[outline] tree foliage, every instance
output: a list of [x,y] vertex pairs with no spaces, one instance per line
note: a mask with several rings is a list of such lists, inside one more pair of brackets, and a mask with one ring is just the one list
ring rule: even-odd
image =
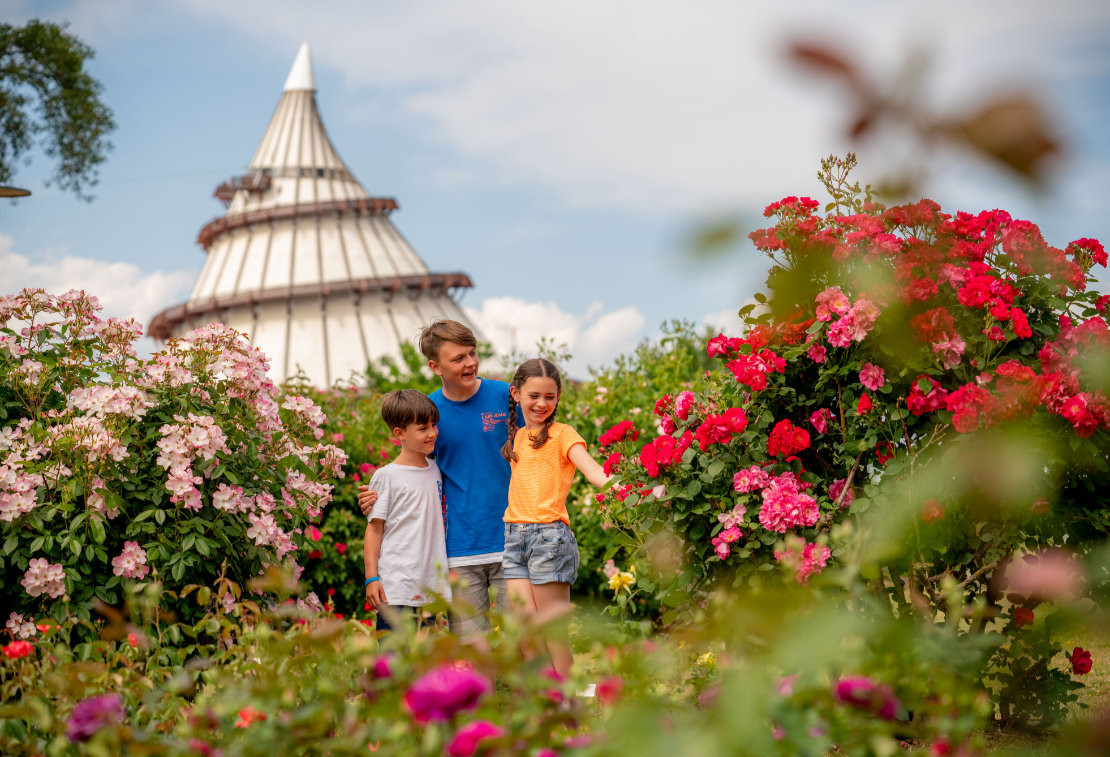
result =
[[85,70],[85,62],[94,56],[93,50],[66,30],[66,25],[33,20],[22,26],[0,23],[0,182],[9,182],[15,174],[18,160],[37,145],[57,163],[57,169],[49,181],[85,200],[92,199],[86,190],[97,183],[98,168],[112,146],[107,136],[116,127],[111,110],[100,101],[102,85]]

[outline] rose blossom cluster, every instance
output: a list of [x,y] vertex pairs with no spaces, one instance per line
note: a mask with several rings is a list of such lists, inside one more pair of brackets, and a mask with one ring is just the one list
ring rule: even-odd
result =
[[1110,355],[1110,330],[1104,317],[1094,315],[1076,326],[1066,315],[1060,315],[1060,334],[1055,342],[1046,342],[1038,354],[1043,373],[1041,397],[1049,411],[1061,416],[1071,423],[1079,436],[1086,438],[1098,430],[1110,428],[1110,402],[1101,390],[1087,391],[1080,386],[1080,356]]
[[638,439],[640,433],[630,421],[625,420],[619,422],[600,436],[598,443],[600,447],[604,448],[620,442],[626,439],[634,441]]
[[742,434],[747,426],[747,417],[743,409],[736,407],[730,407],[721,414],[709,414],[696,430],[694,434],[702,451],[706,451],[711,444],[729,444],[735,434]]
[[830,548],[826,545],[808,542],[798,537],[789,537],[783,550],[773,550],[775,558],[795,571],[795,580],[800,585],[807,585],[810,576],[821,573],[824,568],[831,553]]
[[691,431],[687,429],[679,439],[669,436],[661,436],[645,445],[640,451],[639,460],[649,475],[653,478],[658,478],[662,466],[672,466],[680,462],[685,451],[691,446],[693,439]]
[[202,507],[201,494],[198,486],[204,479],[194,474],[191,466],[194,459],[199,457],[207,461],[215,458],[218,453],[227,452],[225,433],[211,416],[190,415],[186,416],[174,415],[175,423],[163,425],[159,430],[162,435],[157,444],[160,454],[155,462],[169,472],[165,486],[171,493],[171,502],[181,502],[190,509],[198,510]]
[[22,639],[34,638],[37,630],[35,624],[32,620],[25,619],[23,615],[12,611],[6,623],[6,628],[12,634],[13,638]]
[[42,558],[32,558],[29,563],[21,582],[26,592],[33,597],[44,595],[54,598],[61,597],[65,592],[64,580],[66,576],[64,568],[61,564],[53,564]]
[[727,369],[731,371],[738,383],[746,385],[754,391],[766,389],[768,375],[774,373],[785,373],[786,361],[770,349],[761,349],[746,355],[742,354],[725,364]]
[[776,424],[769,435],[767,443],[767,452],[772,457],[784,456],[790,457],[810,446],[810,438],[808,432],[801,428],[794,426],[789,419],[783,419]]
[[742,533],[736,525],[732,525],[725,528],[710,540],[719,559],[723,560],[727,559],[731,551],[730,545],[738,540],[742,537]]
[[[818,311],[817,320],[830,320],[835,313],[839,318],[831,323],[826,333],[826,338],[830,345],[843,348],[848,346],[853,342],[861,342],[872,329],[880,314],[879,308],[867,298],[861,297],[849,308],[841,312],[836,309],[841,301],[848,302],[838,287],[831,287],[817,296]],[[822,312],[822,303],[825,308]],[[826,317],[822,318],[823,313]]]
[[138,379],[139,385],[147,389],[154,389],[159,387],[170,388],[178,388],[191,383],[196,380],[186,365],[186,356],[168,351],[155,355],[151,361],[144,366],[144,375]]
[[286,396],[280,407],[289,410],[306,422],[313,431],[316,439],[322,438],[324,432],[320,427],[326,420],[324,413],[312,400],[306,397],[295,395]]
[[667,393],[655,403],[654,413],[661,418],[658,427],[660,434],[669,435],[674,433],[677,428],[675,418],[682,421],[687,421],[697,406],[696,398],[691,391],[681,391],[673,398]]
[[116,386],[100,386],[78,387],[71,391],[67,400],[67,407],[100,417],[112,414],[134,419],[141,418],[155,403],[147,394],[138,387],[124,384]]
[[782,533],[794,528],[814,526],[819,518],[819,509],[815,499],[803,491],[805,486],[792,473],[788,472],[775,477],[771,477],[763,488],[762,495],[763,503],[759,512],[759,520],[762,526],[771,531]]
[[256,545],[260,547],[273,546],[279,559],[280,559],[297,548],[290,535],[284,531],[276,522],[273,514],[268,512],[256,513],[252,512],[247,515],[251,525],[247,532],[247,536],[253,539]]
[[763,503],[759,513],[759,522],[768,530],[783,533],[792,528],[813,526],[818,521],[819,511],[815,498],[803,492],[807,485],[799,481],[791,471],[777,476],[770,474],[760,466],[751,466],[737,472],[733,478],[734,489],[740,493],[762,492]]
[[83,457],[86,462],[96,464],[109,458],[118,463],[129,457],[130,453],[117,435],[105,425],[105,419],[96,415],[76,416],[67,422],[50,427],[49,434],[54,450],[64,453],[64,448],[72,444],[75,450],[83,452]]
[[22,466],[26,461],[22,453],[12,450],[0,466],[0,520],[10,522],[34,509],[37,503],[38,490],[44,483],[44,477],[36,473],[27,473]]
[[140,579],[145,578],[150,569],[147,563],[147,555],[137,542],[126,540],[121,554],[112,559],[113,571],[114,575],[127,578]]
[[305,506],[306,514],[311,518],[318,518],[321,514],[323,509],[331,500],[334,487],[330,484],[325,484],[309,479],[300,471],[291,471],[287,473],[285,486],[282,490],[283,502],[289,507],[295,507],[296,503],[293,493],[298,493],[307,502]]

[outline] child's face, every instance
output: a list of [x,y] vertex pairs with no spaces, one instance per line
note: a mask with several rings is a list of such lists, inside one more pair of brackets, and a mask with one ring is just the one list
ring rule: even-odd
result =
[[526,379],[519,389],[511,386],[511,393],[514,400],[520,403],[526,425],[538,426],[543,424],[554,411],[559,398],[559,391],[556,383],[553,378],[540,376]]
[[437,423],[429,422],[427,423],[415,423],[409,424],[403,429],[397,428],[392,431],[404,449],[424,455],[432,454],[438,434]]
[[444,384],[452,387],[459,391],[466,392],[476,389],[478,374],[479,360],[476,348],[466,345],[446,341],[440,348],[438,360],[428,362],[434,373],[440,376]]

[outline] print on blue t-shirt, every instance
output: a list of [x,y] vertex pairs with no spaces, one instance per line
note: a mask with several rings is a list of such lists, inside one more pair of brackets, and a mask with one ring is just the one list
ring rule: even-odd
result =
[[506,440],[510,385],[501,381],[482,379],[477,392],[467,400],[457,402],[447,399],[440,388],[429,395],[440,414],[435,458],[443,476],[447,523],[447,556],[453,558],[504,551],[504,515],[511,472],[509,464],[499,453]]

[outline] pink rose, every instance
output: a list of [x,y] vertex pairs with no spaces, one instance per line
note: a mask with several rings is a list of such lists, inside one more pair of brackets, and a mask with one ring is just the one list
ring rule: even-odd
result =
[[881,388],[885,383],[885,374],[882,368],[871,363],[866,363],[861,370],[859,374],[860,381],[868,390],[875,391]]

